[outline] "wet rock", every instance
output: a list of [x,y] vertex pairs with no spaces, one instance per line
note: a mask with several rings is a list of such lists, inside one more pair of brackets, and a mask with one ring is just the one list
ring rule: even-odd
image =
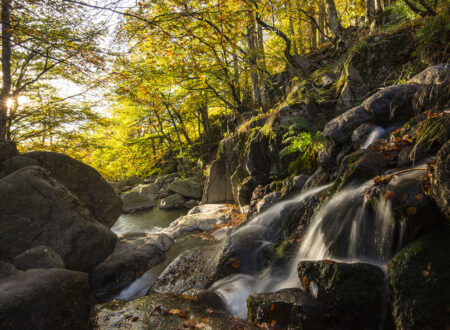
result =
[[84,271],[88,272],[113,251],[116,240],[116,235],[96,220],[82,202],[68,190],[52,178],[40,167],[28,167],[17,171],[0,180],[0,243],[0,258],[6,260],[13,258],[27,250],[36,246],[44,245],[50,247],[60,255],[68,269]]
[[353,132],[351,138],[351,140],[356,148],[361,148],[370,135],[370,134],[376,130],[378,126],[372,123],[366,123],[359,125]]
[[0,281],[0,328],[5,329],[83,329],[87,326],[90,308],[93,304],[93,298],[90,292],[87,274],[63,269],[36,269],[26,271]]
[[49,152],[31,152],[23,154],[23,156],[31,158],[39,162],[40,166],[50,173],[51,176],[61,183],[83,202],[92,213],[96,220],[109,228],[112,227],[122,212],[122,203],[120,199],[110,186],[95,169],[72,158],[62,154]]
[[271,293],[261,293],[250,295],[247,299],[247,305],[248,309],[247,320],[252,322],[273,324],[271,323],[275,321],[276,326],[285,329],[289,328],[312,329],[325,329],[324,316],[321,305],[309,294],[300,289],[293,288],[291,289],[285,289]]
[[395,85],[385,88],[384,88],[365,100],[361,105],[377,124],[383,124],[390,123],[394,120],[403,120],[411,118],[415,113],[412,106],[412,100],[414,95],[418,88],[418,86],[414,84],[407,84],[405,85]]
[[246,167],[251,177],[255,179],[258,184],[265,184],[269,181],[269,177],[272,167],[272,162],[271,158],[269,145],[270,145],[269,137],[261,133],[255,134],[249,143],[248,148],[248,152],[247,156]]
[[411,166],[418,163],[423,160],[429,157],[430,157],[430,155],[419,148],[413,153],[413,146],[407,146],[409,147],[402,148],[399,153],[397,159],[397,166],[400,167],[406,167]]
[[444,63],[429,67],[409,80],[408,83],[413,84],[421,84],[414,96],[413,103],[414,109],[418,112],[429,110],[433,107],[448,107],[448,96],[450,93],[450,79],[449,77],[450,65]]
[[281,196],[281,193],[277,191],[273,192],[264,196],[257,204],[256,209],[257,207],[257,212],[260,213],[267,209],[273,204],[279,200]]
[[301,191],[305,191],[312,188],[318,187],[328,182],[329,182],[330,176],[328,172],[322,167],[319,167],[314,173],[314,174],[309,177],[305,183]]
[[230,213],[225,212],[221,211],[211,212],[207,212],[190,214],[181,217],[173,221],[168,228],[167,231],[168,234],[175,238],[179,236],[184,233],[196,231],[204,231],[211,230],[215,228],[214,224],[220,224],[227,223],[231,218]]
[[430,197],[423,193],[422,187],[425,177],[425,171],[413,171],[403,175],[401,178],[395,178],[391,180],[389,184],[382,187],[378,194],[379,198],[384,198],[390,202],[394,218],[399,229],[399,236],[397,239],[401,246],[423,235],[440,226],[444,221],[443,217],[438,211]]
[[194,288],[186,291],[182,294],[193,298],[194,298],[196,303],[207,306],[215,310],[221,310],[226,311],[226,307],[221,297],[216,293],[211,291]]
[[122,198],[124,212],[131,212],[137,210],[143,210],[152,208],[156,205],[156,201],[157,195],[148,194],[142,193],[135,191],[130,191],[121,195],[121,200]]
[[221,276],[224,277],[228,274],[222,274],[219,270],[219,265],[223,250],[223,243],[219,243],[215,245],[204,247],[198,247],[184,252],[175,259],[164,271],[153,284],[150,291],[164,293],[169,292],[182,293],[193,288],[205,289]]
[[11,158],[19,155],[16,145],[13,141],[1,141],[0,144],[0,162]]
[[221,309],[218,310],[202,303],[201,298],[197,301],[196,297],[171,293],[152,293],[140,299],[128,302],[116,300],[100,305],[96,305],[91,314],[90,323],[90,329],[126,329],[130,328],[137,329],[164,329],[205,328],[223,330],[243,328],[243,321],[230,315]]
[[228,137],[220,142],[218,153],[215,161],[212,162],[209,175],[206,181],[202,199],[202,203],[206,204],[230,201],[234,201],[233,190],[231,182],[231,177],[238,165],[237,158],[234,150],[235,144],[235,139],[232,137]]
[[342,178],[346,181],[352,181],[357,180],[364,181],[382,173],[387,169],[390,164],[390,160],[381,154],[371,150],[365,149],[360,149],[344,157],[340,166],[338,176]]
[[19,273],[20,271],[16,269],[14,265],[13,264],[8,262],[0,261],[0,280],[1,280],[10,276],[12,276]]
[[301,281],[307,287],[313,287],[318,300],[322,305],[327,314],[327,323],[337,325],[341,328],[346,329],[378,329],[381,321],[382,311],[383,294],[385,289],[384,282],[384,275],[381,269],[373,265],[361,263],[348,264],[329,261],[301,261],[298,266],[298,274]]
[[180,208],[184,207],[185,200],[184,200],[183,196],[182,196],[178,194],[174,194],[162,199],[160,202],[159,208],[162,209],[169,209]]
[[91,275],[91,286],[96,293],[96,296],[101,299],[119,291],[128,285],[150,268],[164,261],[165,257],[165,252],[169,249],[173,242],[171,238],[163,233],[159,235],[144,233],[126,233],[118,237],[118,241],[113,253],[95,268]]
[[393,315],[397,329],[445,329],[450,323],[450,316],[448,312],[448,307],[450,303],[450,272],[450,260],[447,255],[450,250],[450,234],[448,229],[420,238],[398,252],[389,262],[388,268],[393,295]]
[[203,204],[195,207],[191,209],[188,213],[188,215],[196,214],[201,213],[217,213],[225,210],[229,208],[230,207],[226,204]]
[[192,198],[199,199],[202,197],[203,184],[197,182],[191,179],[186,179],[184,180],[176,180],[169,184],[168,188],[169,192],[173,192],[188,198]]
[[225,226],[213,232],[211,235],[216,241],[220,241],[220,240],[224,239],[229,236],[229,235],[232,231],[234,227],[232,226]]
[[444,215],[450,220],[450,141],[447,141],[441,148],[438,152],[436,158],[435,171],[434,171],[431,189],[431,195],[433,199],[434,199]]
[[349,141],[354,130],[362,124],[369,122],[371,119],[370,115],[363,107],[359,106],[351,109],[327,123],[324,129],[324,133],[325,139],[333,144],[343,144]]
[[61,258],[53,249],[46,246],[37,246],[24,252],[12,259],[12,262],[16,268],[20,270],[37,269],[62,268],[65,268],[64,262]]

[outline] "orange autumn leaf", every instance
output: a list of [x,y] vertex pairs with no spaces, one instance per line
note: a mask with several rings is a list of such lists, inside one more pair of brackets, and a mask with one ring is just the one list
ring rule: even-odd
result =
[[301,282],[304,289],[305,290],[307,289],[308,281],[306,277],[307,276],[303,276],[301,279]]
[[385,200],[393,200],[395,197],[395,193],[392,191],[390,190],[386,192],[384,198],[385,196]]
[[276,320],[272,320],[271,325],[270,323],[271,327],[275,327],[277,323],[277,321]]
[[407,214],[409,215],[413,215],[417,213],[417,208],[412,206],[407,209]]
[[275,304],[272,304],[270,308],[270,310],[272,313],[275,309]]
[[332,260],[326,259],[325,259],[324,262],[329,265],[336,263]]
[[422,194],[417,194],[414,198],[415,200],[419,200],[423,199],[424,195]]
[[177,309],[170,309],[168,312],[173,315],[175,315],[181,313],[181,310]]

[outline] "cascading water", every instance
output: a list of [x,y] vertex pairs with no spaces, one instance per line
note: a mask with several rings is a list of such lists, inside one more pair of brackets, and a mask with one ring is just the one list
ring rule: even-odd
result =
[[[248,295],[255,293],[272,292],[287,288],[297,287],[301,286],[297,273],[297,265],[300,260],[316,260],[331,259],[346,262],[364,261],[381,266],[391,257],[394,251],[393,241],[395,225],[389,201],[382,198],[373,201],[369,201],[365,194],[372,182],[370,181],[356,188],[348,188],[337,193],[331,198],[315,213],[302,241],[294,260],[282,267],[270,267],[258,275],[237,274],[218,281],[209,289],[222,296],[231,313],[244,319],[246,312],[246,299]],[[270,219],[258,217],[241,230],[261,229],[262,223],[270,223]],[[287,205],[281,203],[266,211],[265,216],[277,213]],[[318,188],[305,194],[309,195],[316,194],[328,186]]]

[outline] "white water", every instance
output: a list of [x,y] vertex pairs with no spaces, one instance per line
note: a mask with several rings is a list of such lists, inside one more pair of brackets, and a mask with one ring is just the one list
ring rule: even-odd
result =
[[378,126],[374,128],[374,129],[369,135],[363,144],[361,145],[361,149],[367,149],[367,147],[375,141],[380,138],[388,132],[386,130],[379,126]]
[[[314,215],[302,241],[295,258],[283,267],[268,268],[259,275],[253,276],[242,274],[233,275],[218,281],[210,288],[223,298],[230,312],[239,317],[246,318],[246,299],[251,293],[274,292],[285,288],[300,287],[300,281],[297,274],[297,266],[300,260],[316,260],[331,259],[344,262],[354,262],[363,261],[381,266],[391,257],[393,250],[394,223],[390,206],[390,202],[380,198],[371,209],[364,193],[373,182],[370,181],[360,187],[345,189],[337,193]],[[270,224],[270,218],[266,215],[278,216],[288,202],[278,204],[266,211],[265,215],[255,219],[241,230],[261,230],[265,225]],[[323,186],[301,195],[292,201],[301,200],[302,195],[310,196],[319,192],[329,186]]]

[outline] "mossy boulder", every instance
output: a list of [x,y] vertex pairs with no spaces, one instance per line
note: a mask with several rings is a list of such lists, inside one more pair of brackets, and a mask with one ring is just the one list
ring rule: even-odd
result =
[[152,293],[140,299],[128,302],[116,300],[100,305],[96,305],[91,313],[90,324],[90,329],[182,329],[186,328],[195,329],[243,329],[243,321],[230,315],[222,309],[214,309],[205,303],[195,295],[183,295],[171,293]]
[[298,288],[290,288],[271,293],[259,293],[251,295],[247,298],[247,306],[248,310],[247,319],[250,322],[274,324],[278,327],[285,329],[289,328],[300,329],[324,329],[324,322],[325,318],[323,312],[322,307],[319,302],[308,293]]
[[450,300],[450,261],[449,257],[450,247],[450,233],[448,229],[427,235],[411,243],[395,255],[389,262],[389,274],[393,297],[393,315],[397,329],[447,329],[450,325],[450,316],[449,312]]
[[373,265],[362,263],[347,264],[326,260],[322,261],[301,261],[298,266],[298,274],[302,284],[312,292],[313,292],[319,302],[323,305],[328,317],[327,323],[343,329],[378,329],[382,318],[382,306],[385,289],[385,277],[383,271],[379,268]]
[[450,139],[442,147],[437,154],[434,175],[432,182],[431,195],[447,219],[450,219]]

